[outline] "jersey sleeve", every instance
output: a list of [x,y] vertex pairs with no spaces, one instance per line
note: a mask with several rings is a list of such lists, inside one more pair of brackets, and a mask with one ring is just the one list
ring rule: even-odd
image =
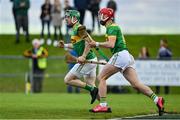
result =
[[117,27],[110,27],[107,32],[107,35],[110,36],[116,36],[118,32],[118,31]]

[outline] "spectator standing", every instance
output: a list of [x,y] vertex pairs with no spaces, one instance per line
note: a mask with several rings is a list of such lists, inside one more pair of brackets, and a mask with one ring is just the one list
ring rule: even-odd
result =
[[31,82],[32,86],[32,92],[37,93],[41,92],[42,90],[42,85],[44,77],[44,73],[47,66],[47,62],[48,52],[44,47],[40,46],[40,41],[38,39],[34,39],[32,42],[33,48],[29,50],[25,50],[24,52],[24,56],[27,57],[31,58],[32,60],[32,78]]
[[80,24],[83,24],[84,23],[85,11],[87,10],[89,2],[89,0],[74,0],[74,5],[76,9],[80,12]]
[[74,10],[76,9],[69,4],[69,0],[64,0],[64,6],[65,4],[64,11],[70,10]]
[[[109,0],[107,4],[107,8],[109,8],[113,9],[114,13],[114,17],[115,15],[116,10],[117,12],[117,5],[115,1],[113,0]],[[113,20],[114,22],[115,20],[115,16]]]
[[15,26],[16,32],[17,30],[17,22],[16,11],[14,1],[16,0],[9,0],[13,3],[12,8],[12,12],[14,20]]
[[90,4],[88,6],[89,11],[90,10],[92,17],[92,33],[94,31],[95,25],[95,18],[97,21],[99,34],[101,32],[100,28],[100,24],[98,20],[98,12],[100,8],[100,6],[99,8],[101,0],[90,0]]
[[45,2],[41,7],[41,13],[40,17],[42,25],[41,38],[40,42],[41,42],[42,45],[44,42],[44,26],[47,25],[48,35],[47,44],[50,45],[51,45],[52,42],[50,38],[51,37],[50,30],[51,16],[51,10],[52,6],[50,2],[50,0],[45,0]]
[[16,43],[19,43],[20,42],[19,38],[20,34],[20,29],[22,26],[23,30],[23,31],[26,37],[26,42],[29,42],[29,32],[28,28],[29,30],[28,26],[29,22],[28,24],[28,11],[30,7],[30,3],[29,0],[14,0],[14,5],[15,17],[16,21],[14,22],[17,22],[16,35]]
[[139,59],[148,59],[150,56],[149,51],[147,47],[143,46],[141,49],[140,53],[139,54]]
[[[158,59],[161,60],[170,60],[172,56],[172,53],[168,46],[168,43],[166,39],[161,39],[160,42],[160,47],[158,53]],[[170,92],[169,87],[170,86],[166,86],[164,87],[165,91],[165,94],[169,94],[169,90]],[[159,94],[160,92],[160,86],[156,86],[156,93]]]
[[[54,3],[52,7],[52,23],[54,27],[54,41],[53,45],[56,47],[58,45],[58,41],[56,41],[62,39],[62,35],[61,28],[62,24],[61,9],[61,4],[59,0],[54,0]],[[59,33],[57,36],[57,32],[59,29]]]

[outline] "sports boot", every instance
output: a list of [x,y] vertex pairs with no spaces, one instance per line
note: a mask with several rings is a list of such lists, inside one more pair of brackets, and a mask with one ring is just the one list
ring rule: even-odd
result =
[[91,110],[89,111],[92,112],[97,113],[104,112],[108,112],[106,113],[112,112],[110,107],[98,105],[96,106]]
[[159,113],[159,116],[162,116],[164,112],[164,99],[162,97],[158,97],[158,101],[156,105],[157,105]]
[[98,88],[94,87],[94,88],[90,93],[92,99],[91,100],[91,104],[93,104],[96,99],[96,98],[98,94]]

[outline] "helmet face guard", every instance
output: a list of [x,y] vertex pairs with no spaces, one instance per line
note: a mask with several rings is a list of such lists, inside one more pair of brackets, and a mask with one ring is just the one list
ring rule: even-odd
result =
[[106,23],[109,19],[110,18],[106,15],[99,13],[98,18],[101,25],[105,25]]
[[104,21],[106,21],[110,18],[105,14],[103,14],[99,13],[98,18],[99,16],[99,20]]
[[[80,18],[80,13],[78,11],[74,10],[67,10],[65,13],[65,19],[68,25],[68,26],[72,26],[76,23],[79,22]],[[68,19],[70,19],[70,22],[68,22]]]
[[98,18],[100,22],[100,24],[105,25],[106,23],[109,19],[113,19],[114,17],[114,11],[110,8],[103,8],[99,11],[98,16]]

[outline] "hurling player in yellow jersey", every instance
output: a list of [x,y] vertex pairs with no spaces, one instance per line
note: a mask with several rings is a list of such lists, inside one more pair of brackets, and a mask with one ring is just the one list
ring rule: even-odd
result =
[[103,68],[103,69],[98,76],[99,83],[99,87],[100,104],[96,106],[92,109],[92,112],[108,112],[110,109],[107,104],[106,99],[107,89],[106,80],[112,75],[118,72],[121,72],[126,79],[131,85],[134,88],[149,97],[154,101],[157,106],[159,110],[159,115],[162,115],[164,110],[164,100],[162,97],[158,97],[149,87],[141,83],[138,79],[138,77],[135,69],[133,66],[134,62],[134,58],[133,57],[128,51],[125,40],[119,26],[113,22],[114,15],[114,11],[112,9],[108,8],[101,8],[99,12],[99,16],[98,16],[100,24],[106,27],[106,36],[107,41],[105,42],[97,42],[93,41],[89,43],[91,47],[101,47],[108,48],[111,50],[112,56],[108,62]]
[[[64,80],[66,84],[74,86],[83,88],[89,91],[92,98],[91,101],[92,104],[94,102],[98,93],[98,89],[99,88],[95,87],[96,73],[96,69],[97,65],[95,64],[90,64],[88,63],[84,64],[83,62],[86,60],[93,61],[97,61],[97,58],[95,54],[90,48],[90,47],[86,42],[85,40],[81,39],[81,38],[78,33],[78,30],[80,26],[83,26],[79,23],[80,17],[80,13],[76,10],[67,10],[65,14],[65,20],[67,25],[72,28],[71,37],[71,43],[67,44],[63,44],[65,43],[61,41],[59,47],[62,47],[72,49],[77,53],[78,57],[77,59],[78,63],[74,65],[74,66],[67,74],[64,79]],[[84,82],[79,79],[82,77],[84,77],[85,81],[86,82]]]

